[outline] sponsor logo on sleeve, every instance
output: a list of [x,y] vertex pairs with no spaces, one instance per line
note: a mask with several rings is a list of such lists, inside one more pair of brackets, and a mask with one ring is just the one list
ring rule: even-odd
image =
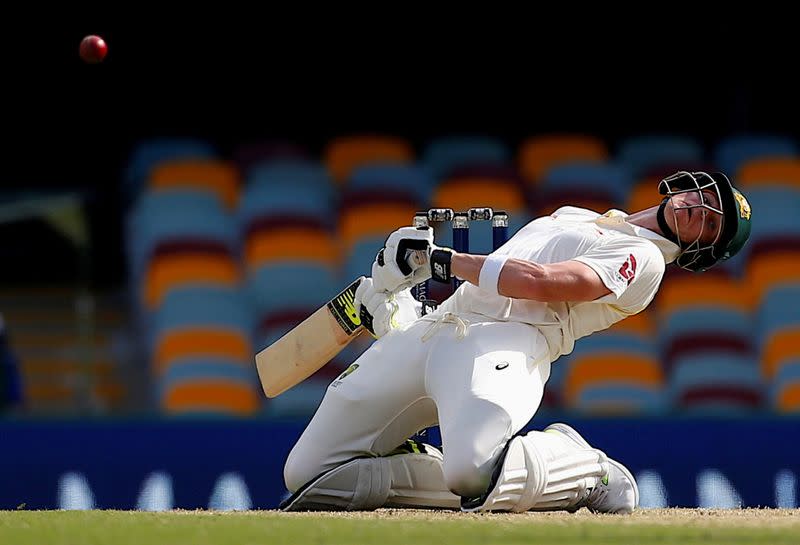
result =
[[618,271],[619,276],[622,280],[626,280],[628,286],[634,280],[636,272],[637,266],[637,262],[633,254],[630,254],[627,259],[622,265]]

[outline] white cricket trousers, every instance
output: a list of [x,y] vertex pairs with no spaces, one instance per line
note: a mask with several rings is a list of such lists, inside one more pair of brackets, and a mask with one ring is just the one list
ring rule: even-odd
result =
[[489,485],[493,469],[507,441],[530,421],[541,402],[544,386],[550,374],[550,360],[545,339],[536,327],[516,322],[485,321],[485,316],[466,314],[461,316],[468,324],[465,332],[458,323],[442,322],[441,315],[436,314],[418,320],[403,330],[392,331],[377,341],[356,360],[357,368],[333,381],[316,413],[289,455],[283,472],[287,487],[292,493],[315,477],[355,457],[386,455],[421,429],[438,424],[441,430],[444,456],[443,468],[446,486],[456,495],[472,497],[483,493]]

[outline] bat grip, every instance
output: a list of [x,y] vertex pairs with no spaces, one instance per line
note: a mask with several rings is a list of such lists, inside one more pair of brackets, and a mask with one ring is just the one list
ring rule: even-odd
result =
[[407,250],[406,257],[406,261],[412,271],[414,271],[423,266],[426,266],[428,261],[428,250]]

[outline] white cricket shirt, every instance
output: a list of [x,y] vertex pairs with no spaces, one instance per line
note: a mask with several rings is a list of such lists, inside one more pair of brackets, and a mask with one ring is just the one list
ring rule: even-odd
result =
[[573,207],[562,207],[550,215],[535,219],[521,229],[505,244],[493,253],[543,264],[574,260],[580,261],[593,269],[612,293],[594,301],[546,303],[491,294],[466,281],[436,312],[474,313],[502,321],[518,321],[536,326],[546,338],[552,363],[560,356],[571,352],[577,339],[607,328],[626,317],[640,312],[651,302],[657,291],[667,264],[675,260],[679,252],[677,245],[654,232],[626,222],[627,214],[618,210],[611,210],[602,215],[589,210]]

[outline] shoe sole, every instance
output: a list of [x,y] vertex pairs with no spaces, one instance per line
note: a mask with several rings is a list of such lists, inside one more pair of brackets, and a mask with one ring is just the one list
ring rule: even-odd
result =
[[[581,447],[591,449],[591,445],[572,427],[563,423],[555,423],[545,428],[545,432],[552,430],[565,436]],[[630,471],[621,463],[609,457],[607,457],[609,463],[613,463],[630,481],[633,485],[635,496],[635,507],[639,506],[639,492],[638,485]]]

